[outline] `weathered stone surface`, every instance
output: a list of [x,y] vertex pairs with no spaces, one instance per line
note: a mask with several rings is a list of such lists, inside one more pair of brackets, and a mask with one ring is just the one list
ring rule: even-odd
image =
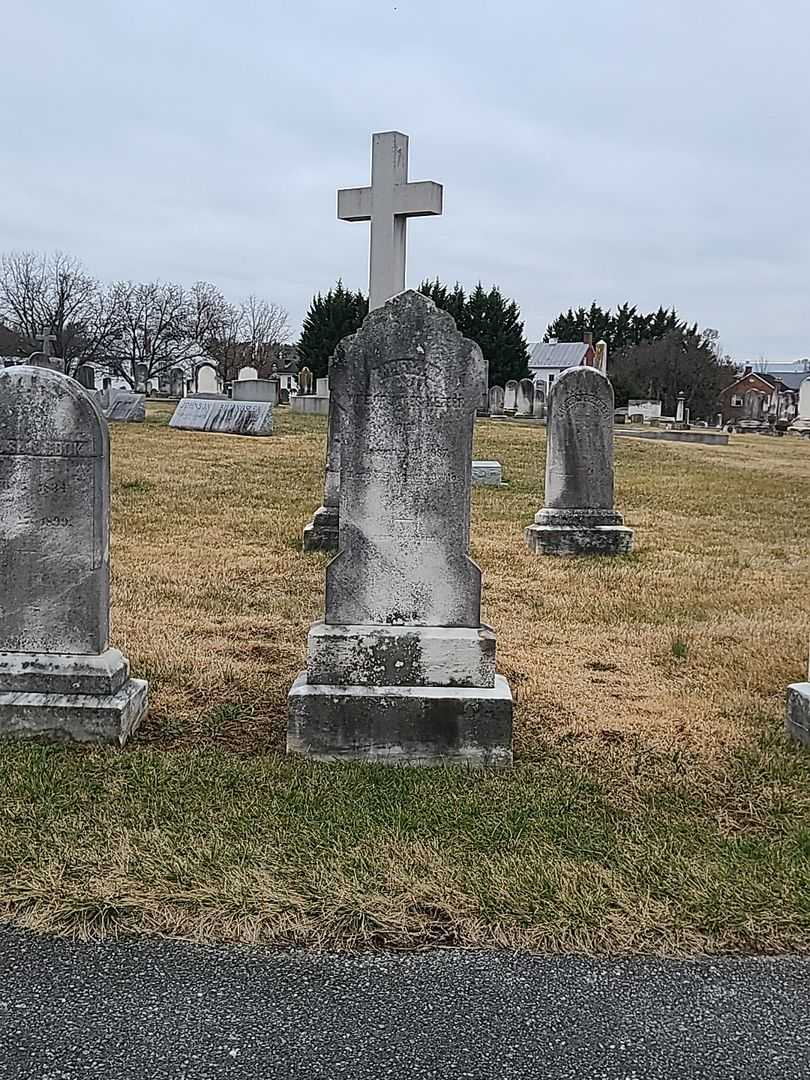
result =
[[239,369],[237,377],[237,381],[243,381],[258,380],[259,376],[257,368],[251,365],[246,365]]
[[499,386],[492,386],[489,390],[489,412],[491,416],[499,416],[504,414],[504,389]]
[[3,587],[0,596],[0,651],[94,654],[106,650],[108,633],[109,577],[107,541],[109,513],[109,452],[107,426],[94,400],[74,380],[49,370],[22,366],[0,370],[0,556]]
[[323,761],[362,760],[391,765],[437,765],[460,764],[468,766],[507,767],[512,764],[512,696],[505,678],[496,675],[494,688],[474,688],[430,686],[336,686],[308,683],[304,673],[294,683],[288,699],[289,709],[287,751]]
[[526,418],[531,417],[533,412],[534,390],[534,386],[532,380],[527,378],[522,380],[518,383],[516,398],[516,417]]
[[199,394],[214,394],[221,393],[222,389],[221,383],[217,372],[215,368],[208,364],[202,364],[195,369],[195,391]]
[[37,735],[92,741],[113,739],[122,742],[139,723],[147,708],[147,683],[129,678],[128,663],[119,652],[108,647],[109,617],[109,443],[107,425],[95,398],[72,379],[52,371],[25,366],[0,370],[0,557],[3,587],[0,597],[0,734]]
[[500,486],[502,483],[502,470],[501,463],[497,461],[492,461],[474,460],[472,463],[472,484],[475,486]]
[[541,419],[545,417],[546,408],[545,407],[545,394],[541,387],[535,385],[532,412],[532,416],[537,419]]
[[313,394],[307,395],[298,394],[290,399],[292,412],[296,413],[327,416],[329,408],[329,397],[319,397]]
[[76,370],[75,375],[76,381],[86,389],[91,390],[95,390],[95,385],[96,373],[94,368],[88,364],[82,364]]
[[349,758],[397,763],[427,764],[456,762],[505,765],[511,763],[512,700],[507,683],[495,675],[495,637],[480,621],[480,570],[468,557],[473,424],[485,385],[485,369],[479,348],[459,334],[452,319],[421,294],[407,291],[371,313],[358,333],[340,343],[329,369],[340,462],[339,553],[327,567],[326,618],[310,630],[308,671],[295,682],[289,697],[288,750],[327,760]]
[[238,381],[232,384],[232,401],[254,401],[268,402],[272,404],[278,404],[279,396],[279,382],[275,379],[264,379],[252,378]]
[[308,639],[307,677],[309,682],[336,685],[357,685],[494,687],[496,640],[491,628],[484,626],[475,628],[422,626],[392,627],[376,625],[334,626],[317,621],[311,628]]
[[25,366],[34,367],[64,373],[65,367],[63,359],[54,356],[49,353],[38,351],[33,353],[27,358]]
[[138,394],[116,389],[110,389],[108,399],[108,404],[104,414],[109,422],[134,422],[139,423],[145,421],[145,398],[142,394]]
[[810,747],[810,681],[789,685],[787,693],[786,729],[790,736]]
[[453,319],[420,294],[408,290],[369,314],[360,331],[340,343],[330,366],[332,397],[352,435],[341,444],[340,551],[326,569],[326,622],[334,624],[365,623],[476,626],[480,623],[480,570],[468,555],[473,423],[485,371],[480,348],[457,333]]
[[515,414],[517,403],[517,396],[518,384],[516,380],[508,380],[505,386],[504,393],[504,412],[510,414]]
[[629,551],[633,532],[624,527],[621,516],[613,508],[613,391],[607,377],[593,367],[582,366],[566,370],[554,381],[549,395],[544,505],[525,532],[526,543],[534,552],[542,554],[614,554]]
[[268,402],[235,401],[214,398],[188,397],[180,401],[169,423],[169,427],[177,429],[250,436],[270,436],[273,428],[272,405]]

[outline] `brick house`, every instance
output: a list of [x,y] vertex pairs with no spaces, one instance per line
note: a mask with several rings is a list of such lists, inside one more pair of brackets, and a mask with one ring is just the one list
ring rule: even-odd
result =
[[768,422],[778,420],[792,420],[796,414],[798,389],[787,385],[784,378],[774,374],[755,372],[749,365],[731,384],[722,390],[718,397],[718,410],[722,415],[724,425],[748,421]]

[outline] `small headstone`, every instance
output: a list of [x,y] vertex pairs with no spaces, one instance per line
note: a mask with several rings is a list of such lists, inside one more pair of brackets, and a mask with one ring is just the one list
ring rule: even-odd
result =
[[622,517],[614,509],[613,440],[614,401],[612,387],[606,376],[588,365],[565,370],[555,380],[549,394],[544,505],[525,532],[526,543],[535,553],[559,555],[615,555],[629,552],[632,545],[632,530],[624,526]]
[[514,414],[517,406],[517,399],[518,383],[514,380],[510,380],[505,384],[504,397],[504,412],[507,414]]
[[260,401],[278,404],[279,396],[279,383],[277,379],[257,379],[239,380],[232,385],[232,401]]
[[172,397],[179,399],[185,396],[186,389],[185,380],[185,371],[181,368],[174,368],[170,373],[170,392]]
[[532,414],[535,419],[543,419],[545,416],[545,394],[543,390],[540,386],[534,386],[534,394]]
[[122,743],[137,728],[147,709],[147,683],[129,678],[129,662],[109,644],[109,442],[107,425],[93,397],[82,390],[72,378],[50,371],[24,366],[0,370],[0,554],[3,588],[0,592],[0,734]]
[[517,418],[528,418],[532,416],[533,411],[534,385],[531,379],[522,379],[518,384],[516,396],[516,410],[515,414]]
[[306,365],[298,371],[298,382],[299,394],[306,395],[313,393],[314,381],[314,377],[312,372]]
[[237,381],[257,380],[259,376],[258,370],[252,365],[246,365],[239,369],[237,377]]
[[315,511],[312,521],[305,527],[303,535],[303,551],[338,551],[339,537],[340,470],[340,429],[341,411],[330,401],[328,411],[324,496],[322,505]]
[[316,395],[320,398],[327,398],[330,396],[329,385],[329,380],[327,376],[316,380]]
[[489,388],[489,412],[490,416],[502,416],[504,412],[504,389],[497,385]]
[[107,404],[104,410],[108,422],[118,422],[141,423],[145,421],[145,397],[141,394],[134,393],[121,390],[109,390],[107,398]]
[[95,390],[95,370],[90,364],[82,364],[77,369],[75,375],[76,381],[86,389],[91,390]]
[[289,698],[287,750],[320,759],[358,759],[417,764],[455,762],[496,765],[511,764],[512,699],[506,680],[495,674],[495,636],[480,620],[481,571],[468,557],[473,423],[484,383],[484,366],[479,347],[459,334],[452,319],[421,294],[407,290],[369,314],[360,330],[339,344],[330,367],[331,400],[342,415],[340,461],[340,551],[326,569],[326,620],[314,624],[309,633],[307,670],[294,683]]
[[175,429],[250,436],[268,436],[273,433],[272,403],[257,401],[236,401],[225,398],[189,396],[179,402],[168,426]]
[[676,409],[676,423],[681,424],[684,422],[685,399],[685,395],[682,390],[678,395]]
[[787,705],[785,723],[787,733],[794,739],[810,747],[810,680],[789,685],[787,692]]
[[221,383],[216,369],[213,366],[205,364],[197,368],[196,373],[196,393],[217,394],[222,392]]
[[644,423],[644,413],[633,413],[628,415],[628,421],[631,423],[640,424]]
[[502,484],[502,468],[501,463],[497,461],[473,460],[472,465],[472,482],[473,486],[493,486],[500,487]]
[[48,353],[39,351],[32,353],[26,360],[25,366],[55,371],[60,373],[64,373],[64,361],[60,358],[55,357]]

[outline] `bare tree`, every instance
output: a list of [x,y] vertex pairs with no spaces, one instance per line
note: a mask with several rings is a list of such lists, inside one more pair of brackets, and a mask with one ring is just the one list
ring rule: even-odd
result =
[[98,281],[89,274],[78,260],[61,252],[45,255],[30,251],[5,253],[0,259],[0,319],[23,340],[25,345],[33,352],[43,331],[55,336],[54,353],[65,360],[66,370],[70,372],[81,363],[96,359],[114,332],[114,324],[108,298]]
[[278,346],[287,340],[289,333],[288,311],[279,305],[262,299],[252,294],[241,304],[243,325],[244,343],[249,351],[250,362],[257,367],[268,364],[274,359]]

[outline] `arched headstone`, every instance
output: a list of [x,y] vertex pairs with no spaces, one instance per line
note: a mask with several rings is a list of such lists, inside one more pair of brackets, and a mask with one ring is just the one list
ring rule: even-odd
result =
[[606,376],[588,365],[567,369],[555,380],[549,393],[544,505],[525,532],[526,543],[535,553],[562,555],[576,554],[611,555],[627,553],[632,547],[632,530],[624,526],[622,517],[614,509],[613,440],[614,400],[612,387]]
[[251,365],[246,365],[239,369],[237,381],[253,380],[257,380],[259,376],[257,368]]
[[522,380],[518,383],[516,398],[516,417],[520,417],[527,418],[532,416],[533,409],[534,387],[532,380],[527,378]]
[[128,663],[118,650],[109,648],[109,445],[107,424],[94,398],[69,377],[47,370],[24,366],[0,370],[0,552],[3,586],[0,596],[0,734],[42,735],[86,741],[124,741],[146,712],[147,684],[128,677]]
[[170,374],[170,392],[172,397],[181,398],[185,396],[185,373],[183,368],[173,368]]
[[198,367],[195,374],[196,381],[197,393],[220,393],[220,382],[217,372],[213,366],[206,364]]
[[532,414],[534,418],[541,419],[545,417],[545,394],[543,390],[540,386],[535,385],[533,403]]
[[504,412],[508,414],[514,414],[516,409],[518,384],[516,380],[510,380],[505,384],[504,395]]
[[90,364],[82,364],[77,369],[75,375],[76,381],[86,389],[95,390],[95,381],[96,375],[95,370]]
[[489,388],[489,411],[491,416],[499,416],[504,414],[504,389],[497,385]]

